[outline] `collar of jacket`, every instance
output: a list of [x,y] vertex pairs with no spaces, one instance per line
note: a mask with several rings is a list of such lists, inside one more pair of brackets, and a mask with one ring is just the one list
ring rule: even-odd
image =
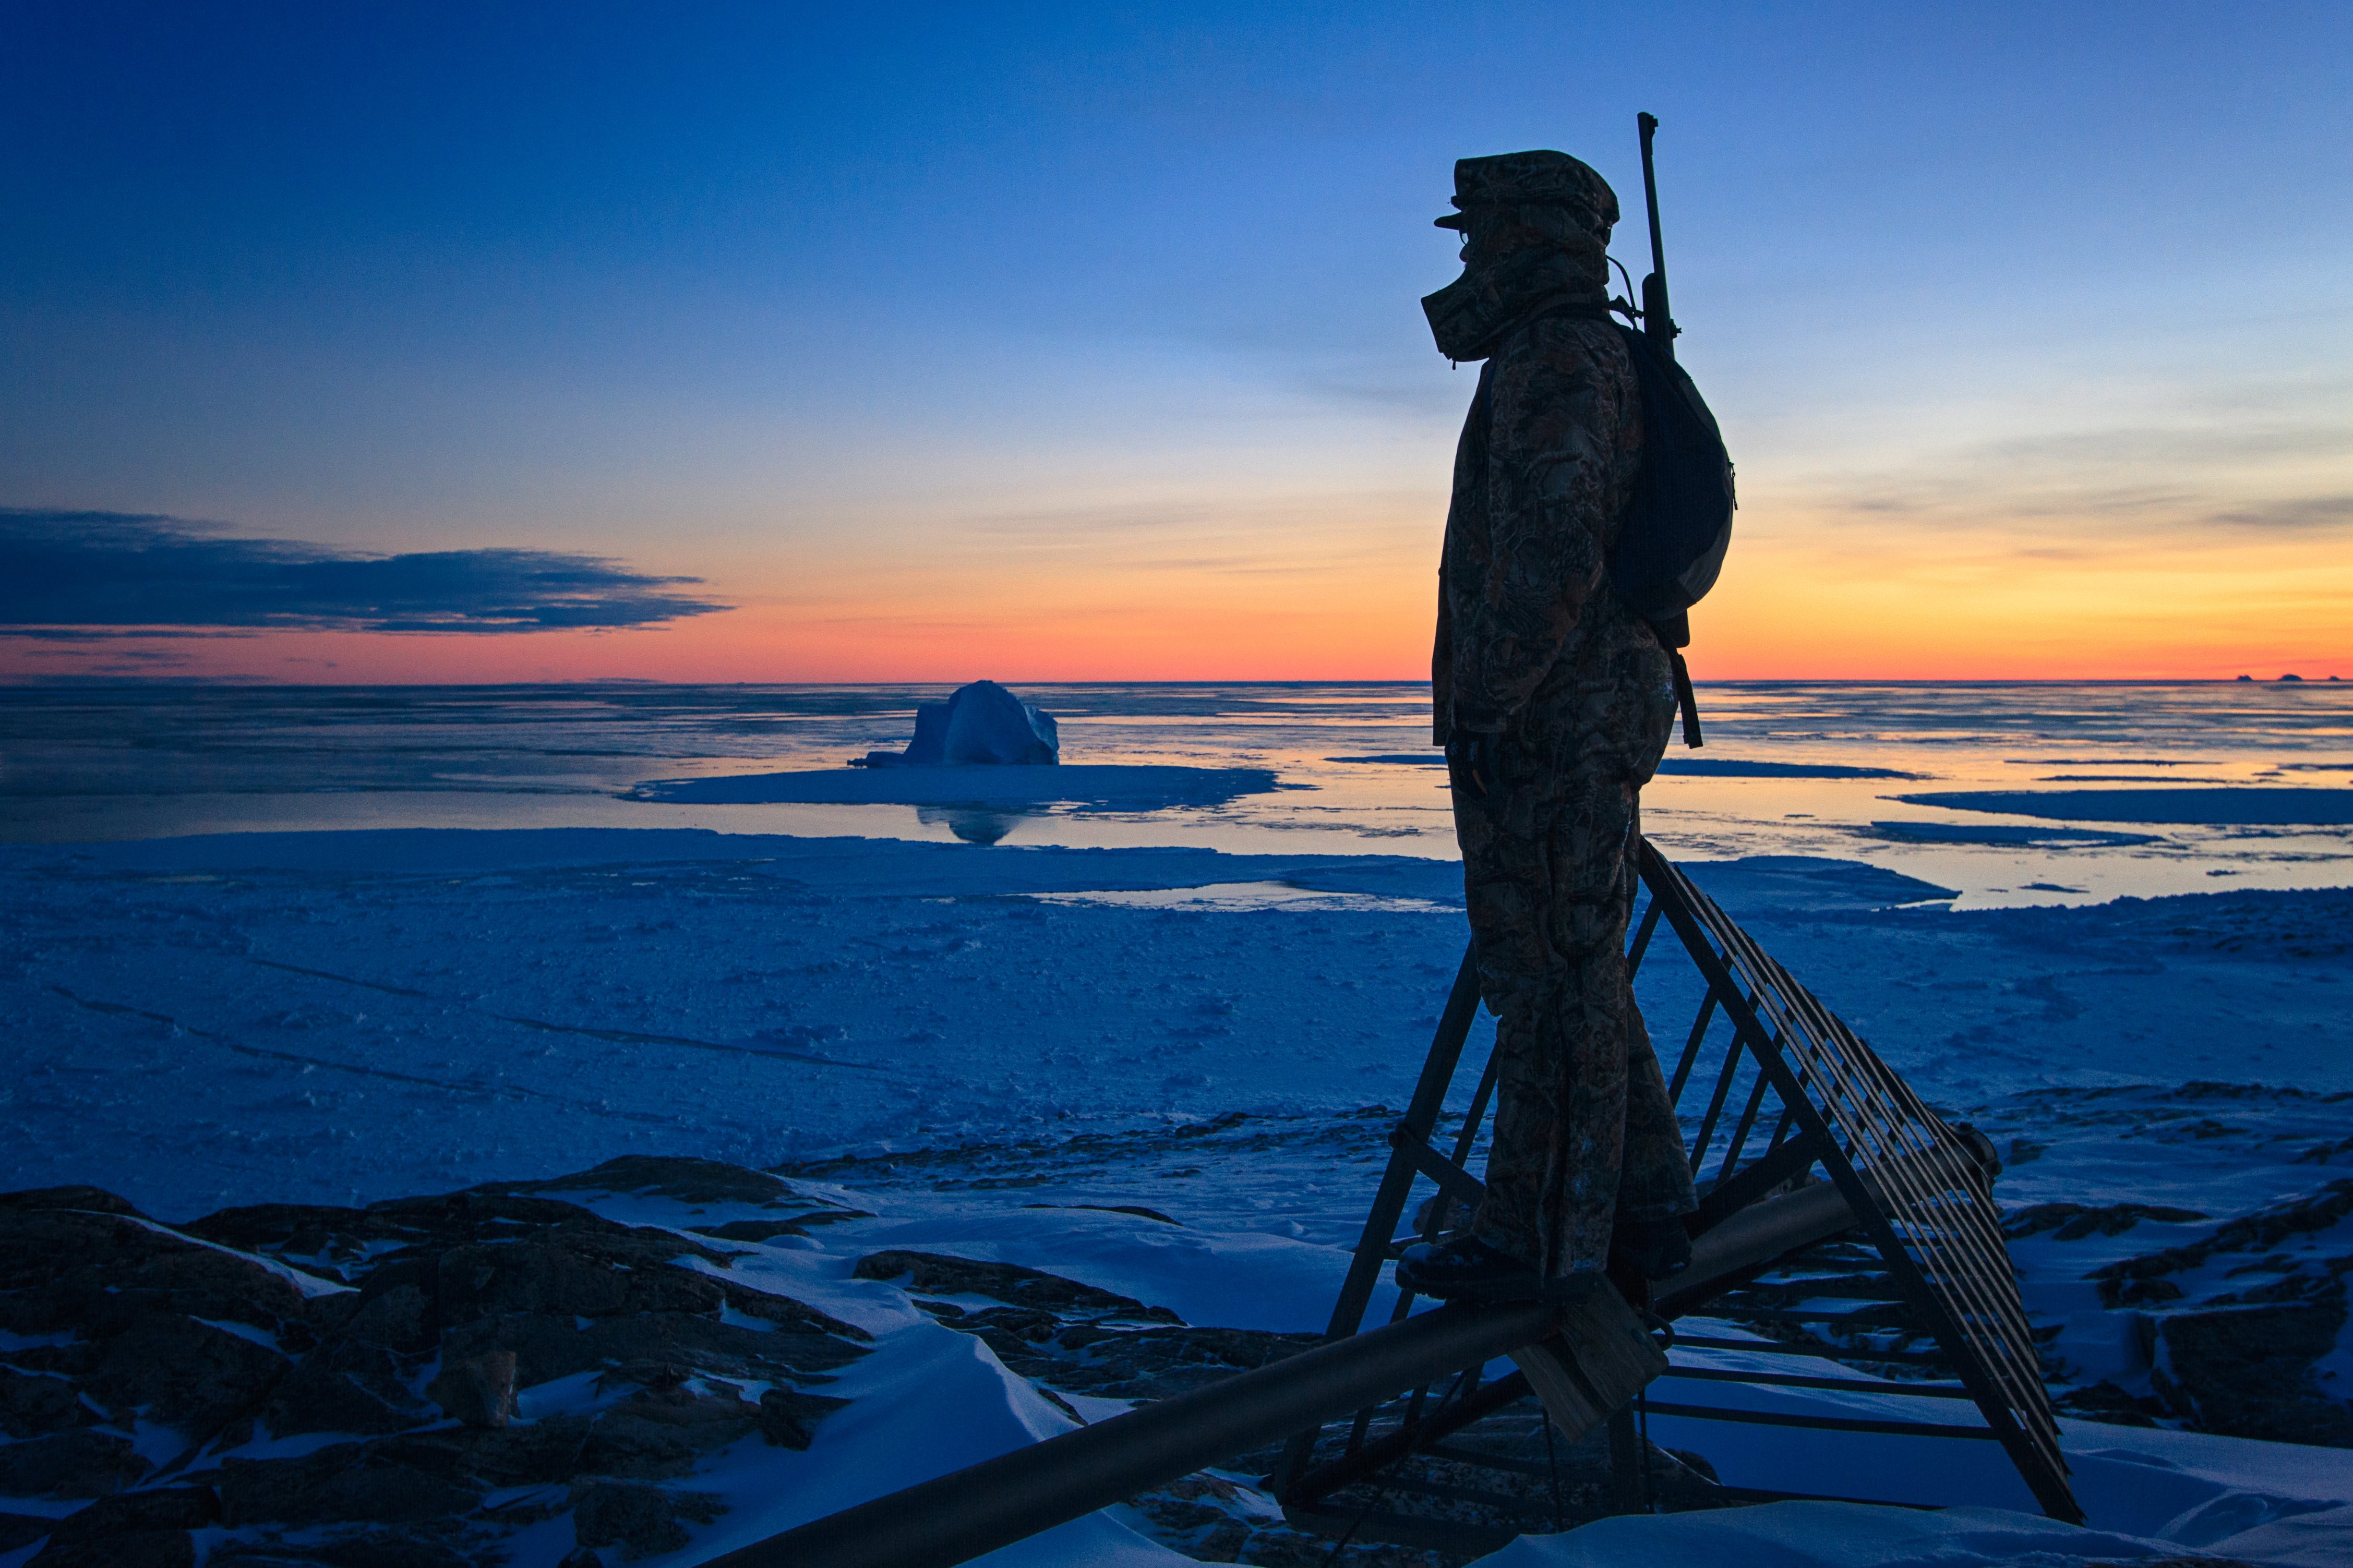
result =
[[1451,361],[1461,363],[1487,358],[1514,329],[1538,314],[1564,304],[1604,304],[1606,278],[1597,282],[1588,258],[1562,247],[1532,245],[1491,262],[1466,268],[1461,279],[1421,300],[1438,350]]

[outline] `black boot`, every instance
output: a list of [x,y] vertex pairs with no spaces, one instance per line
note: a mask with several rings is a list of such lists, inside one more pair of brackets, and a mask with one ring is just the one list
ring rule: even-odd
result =
[[1541,1281],[1535,1268],[1467,1234],[1440,1245],[1422,1244],[1408,1248],[1396,1266],[1396,1280],[1400,1289],[1441,1300],[1463,1300],[1493,1303],[1534,1300],[1540,1295]]
[[1690,1238],[1680,1217],[1654,1221],[1620,1223],[1612,1237],[1611,1262],[1654,1282],[1667,1279],[1687,1268],[1693,1253]]

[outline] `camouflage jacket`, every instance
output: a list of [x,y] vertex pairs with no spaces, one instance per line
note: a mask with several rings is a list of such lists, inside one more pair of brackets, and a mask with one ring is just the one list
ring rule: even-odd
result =
[[1435,740],[1442,744],[1453,730],[1501,733],[1545,688],[1576,680],[1580,667],[1599,672],[1626,668],[1622,645],[1655,641],[1649,628],[1627,612],[1603,581],[1637,475],[1641,438],[1640,386],[1619,331],[1605,319],[1551,315],[1510,331],[1486,362],[1458,448],[1443,552],[1433,668]]

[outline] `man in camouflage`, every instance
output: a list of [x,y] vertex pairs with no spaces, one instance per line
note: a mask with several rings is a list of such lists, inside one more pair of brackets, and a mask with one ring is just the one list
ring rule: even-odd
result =
[[1632,994],[1624,951],[1639,839],[1638,793],[1663,755],[1676,703],[1669,658],[1650,627],[1620,605],[1607,576],[1641,453],[1641,401],[1628,350],[1606,314],[1608,237],[1619,213],[1613,191],[1593,169],[1557,152],[1530,152],[1458,162],[1454,213],[1436,221],[1462,232],[1462,279],[1423,301],[1440,348],[1452,361],[1485,360],[1458,451],[1442,560],[1433,674],[1436,740],[1446,746],[1482,994],[1498,1020],[1499,1100],[1484,1200],[1467,1237],[1408,1251],[1399,1281],[1428,1295],[1496,1300],[1580,1294],[1612,1264],[1656,1279],[1681,1268],[1689,1252],[1679,1217],[1695,1206],[1689,1168],[1661,1072]]

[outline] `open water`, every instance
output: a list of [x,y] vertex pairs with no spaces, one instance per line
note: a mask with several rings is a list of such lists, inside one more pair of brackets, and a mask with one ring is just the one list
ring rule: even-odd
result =
[[[1451,858],[1455,852],[1442,772],[1429,743],[1427,685],[1419,683],[1103,684],[1017,687],[1060,721],[1066,762],[1273,769],[1282,787],[1208,806],[687,805],[629,798],[643,782],[825,767],[909,737],[914,704],[949,688],[611,684],[458,688],[96,686],[0,689],[0,842],[76,842],[227,832],[381,827],[690,826],[728,831],[1112,847],[1183,843],[1239,851],[1386,853]],[[2175,684],[1729,683],[1702,689],[1706,747],[1675,746],[1644,801],[1646,831],[1685,858],[1788,853],[1873,861],[1958,891],[1963,905],[2060,903],[2245,887],[2337,887],[2353,879],[2353,684],[2316,681]]]

